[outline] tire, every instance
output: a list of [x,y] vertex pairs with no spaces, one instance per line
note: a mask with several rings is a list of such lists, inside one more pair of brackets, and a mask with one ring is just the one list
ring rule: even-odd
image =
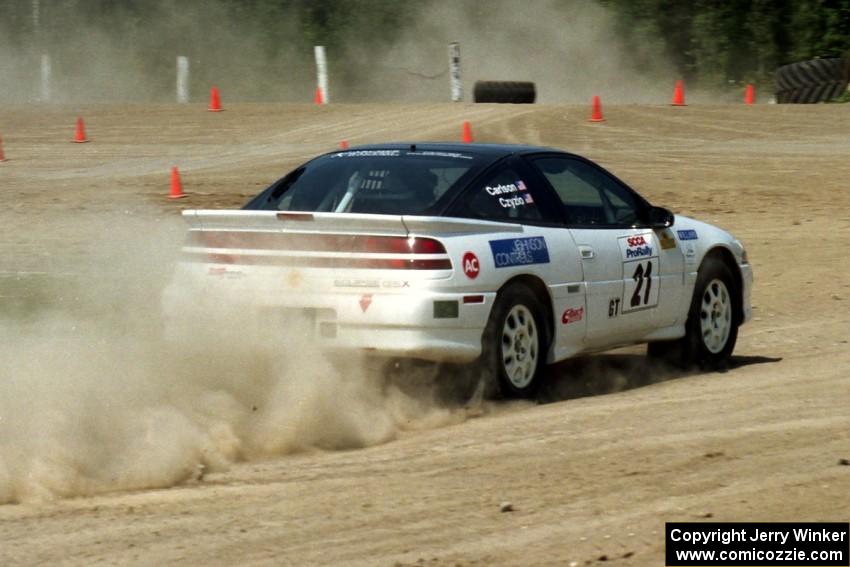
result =
[[487,81],[477,81],[474,86],[473,95],[474,102],[479,103],[500,103],[523,104],[531,104],[535,102],[536,96],[535,84],[531,82]]
[[545,309],[540,301],[529,288],[521,284],[510,284],[498,294],[482,338],[482,351],[481,364],[486,393],[507,398],[531,398],[535,396],[544,378],[549,341],[547,328],[544,317]]
[[654,342],[648,345],[648,357],[659,359],[684,369],[695,367],[705,370],[716,370],[725,368],[736,344],[739,324],[742,319],[739,289],[728,265],[717,257],[708,257],[704,261],[698,273],[687,320],[685,337],[677,341]]
[[840,96],[846,91],[850,77],[850,66],[845,58],[824,58],[794,63],[780,67],[775,73],[776,91],[776,98],[778,103],[810,104],[828,101]]

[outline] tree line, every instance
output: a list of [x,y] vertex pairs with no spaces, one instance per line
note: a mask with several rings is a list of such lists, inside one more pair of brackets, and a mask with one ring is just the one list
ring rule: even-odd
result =
[[[127,64],[152,67],[171,60],[176,52],[210,58],[244,43],[258,66],[289,59],[294,51],[308,52],[317,42],[328,46],[329,55],[343,71],[348,67],[345,60],[392,44],[420,15],[436,7],[464,12],[468,15],[485,14],[489,0],[122,0],[0,0],[0,49],[24,56],[28,52],[81,50],[111,38],[125,54]],[[651,68],[661,58],[672,63],[679,74],[693,83],[710,88],[738,82],[770,82],[777,66],[809,58],[846,56],[850,47],[850,0],[597,0],[613,16],[619,38],[627,46],[632,66]],[[549,3],[551,10],[569,12],[578,3],[592,0],[531,0]]]
[[765,82],[770,80],[777,67],[793,62],[815,58],[846,57],[850,49],[850,0],[728,0],[721,2],[713,0],[604,0],[615,12],[620,32],[637,58],[649,58],[662,54],[671,60],[681,75],[711,87],[727,82]]

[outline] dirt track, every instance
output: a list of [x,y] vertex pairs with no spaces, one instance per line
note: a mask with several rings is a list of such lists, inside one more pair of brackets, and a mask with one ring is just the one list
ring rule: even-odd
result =
[[[606,560],[618,565],[661,565],[665,521],[848,521],[850,468],[837,463],[850,455],[850,260],[850,141],[848,105],[788,106],[606,106],[604,124],[587,123],[588,108],[571,106],[506,107],[486,105],[357,106],[231,105],[221,114],[207,113],[201,105],[0,108],[0,128],[8,161],[0,164],[2,273],[67,272],[103,237],[85,220],[128,214],[174,216],[179,208],[235,206],[304,159],[340,142],[458,139],[462,119],[470,119],[476,140],[551,145],[584,154],[602,163],[654,202],[728,228],[746,244],[755,272],[755,320],[742,329],[732,370],[721,374],[645,376],[649,370],[637,349],[560,365],[546,405],[506,404],[485,407],[483,415],[444,427],[404,432],[390,443],[352,451],[310,452],[245,463],[178,487],[0,507],[0,564],[61,563],[311,564],[586,565]],[[180,165],[189,199],[167,201],[169,166]],[[76,114],[85,116],[91,144],[70,144]],[[516,511],[499,513],[503,501],[511,501]],[[594,383],[585,383],[581,375],[599,375]]]

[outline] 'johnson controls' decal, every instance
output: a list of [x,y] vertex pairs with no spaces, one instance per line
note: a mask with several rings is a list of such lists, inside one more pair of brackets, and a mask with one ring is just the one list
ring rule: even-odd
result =
[[489,244],[493,255],[495,267],[500,268],[522,265],[549,263],[550,259],[546,242],[544,237],[529,237],[525,238],[506,239],[490,241]]

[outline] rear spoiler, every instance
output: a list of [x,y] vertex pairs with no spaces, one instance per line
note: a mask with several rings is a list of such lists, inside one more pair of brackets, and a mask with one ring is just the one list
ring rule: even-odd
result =
[[401,235],[445,235],[483,234],[495,232],[523,232],[523,227],[517,224],[471,219],[426,216],[335,213],[283,212],[247,210],[186,210],[181,214],[192,229],[208,230],[245,231],[354,234]]

